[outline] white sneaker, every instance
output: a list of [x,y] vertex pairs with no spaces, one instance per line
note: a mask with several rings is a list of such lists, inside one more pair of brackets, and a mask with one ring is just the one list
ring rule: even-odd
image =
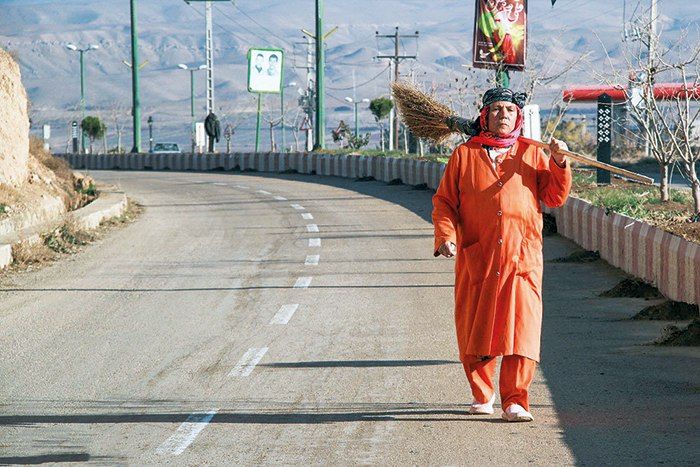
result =
[[489,401],[485,403],[479,403],[473,402],[470,407],[469,413],[475,415],[489,415],[494,413],[493,405],[495,401],[496,396],[494,391],[494,393]]
[[518,404],[511,404],[502,414],[502,418],[509,422],[529,422],[534,420],[532,414],[527,411],[521,406]]

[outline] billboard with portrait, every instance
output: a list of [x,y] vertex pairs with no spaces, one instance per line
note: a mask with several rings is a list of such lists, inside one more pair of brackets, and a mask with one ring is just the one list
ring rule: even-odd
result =
[[248,53],[248,88],[249,92],[258,93],[280,93],[283,75],[284,53],[282,49],[260,48],[251,48]]
[[497,68],[501,66],[506,69],[523,71],[525,67],[526,58],[527,24],[527,0],[476,0],[474,35],[473,42],[473,66],[477,68]]

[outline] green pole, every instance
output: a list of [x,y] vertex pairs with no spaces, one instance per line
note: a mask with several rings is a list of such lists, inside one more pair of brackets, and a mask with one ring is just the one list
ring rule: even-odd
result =
[[133,142],[132,153],[141,153],[141,116],[140,99],[139,76],[138,42],[137,27],[137,19],[136,0],[130,0],[131,14],[131,26],[132,70],[132,105],[133,127]]
[[196,134],[195,111],[195,79],[194,74],[196,70],[190,69],[191,81],[191,138],[192,154],[194,154],[196,149],[195,132]]
[[284,107],[284,88],[285,86],[283,81],[282,83],[281,90],[280,94],[281,98],[280,104],[281,108],[281,119],[282,141],[282,152],[286,152],[286,134],[285,130]]
[[358,112],[357,108],[358,104],[357,102],[354,102],[354,123],[355,129],[354,133],[356,140],[358,137]]
[[86,116],[85,84],[84,51],[85,50],[79,50],[80,55],[80,59],[81,97],[81,109],[82,113],[81,128],[81,149],[83,154],[85,154],[86,148],[85,132],[82,127],[82,123]]
[[509,73],[507,69],[499,69],[498,71],[497,69],[496,79],[497,85],[501,87],[508,88],[509,88]]
[[256,128],[255,151],[255,153],[259,152],[260,133],[261,123],[261,110],[262,100],[261,98],[262,94],[258,93],[257,119]]
[[323,0],[316,0],[316,27],[315,31],[316,39],[316,122],[315,149],[325,149],[325,95],[324,78],[325,58],[323,30]]

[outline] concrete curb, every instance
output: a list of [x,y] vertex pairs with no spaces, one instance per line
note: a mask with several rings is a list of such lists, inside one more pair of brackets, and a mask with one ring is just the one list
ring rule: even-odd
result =
[[127,208],[128,201],[125,193],[118,191],[100,191],[100,197],[88,205],[78,210],[72,212],[71,214],[77,222],[80,227],[85,230],[94,230],[105,220],[121,216]]
[[[85,207],[68,213],[75,219],[79,227],[86,230],[94,230],[105,220],[123,215],[128,203],[125,193],[116,191],[100,191],[100,197]],[[12,246],[17,243],[31,239],[39,239],[39,234],[55,228],[63,221],[63,213],[50,223],[42,222],[32,226],[28,226],[20,231],[8,232],[1,240],[7,243],[0,243],[0,269],[3,269],[13,263]]]
[[[558,232],[586,249],[599,251],[603,259],[628,273],[652,283],[669,299],[700,305],[700,246],[645,223],[616,213],[606,214],[604,209],[596,207],[580,199],[570,198],[562,208],[543,210],[557,217]],[[75,169],[171,170],[175,171],[252,170],[263,172],[283,172],[292,170],[304,174],[313,174],[351,178],[370,177],[386,182],[398,179],[409,185],[425,184],[428,188],[437,189],[445,169],[444,164],[417,160],[362,156],[309,153],[232,153],[199,155],[181,154],[61,155]]]

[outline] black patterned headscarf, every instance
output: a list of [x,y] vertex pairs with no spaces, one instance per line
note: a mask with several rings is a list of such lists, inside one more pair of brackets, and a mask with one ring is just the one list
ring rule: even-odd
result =
[[[498,101],[502,101],[514,103],[520,109],[524,108],[527,98],[527,94],[523,92],[513,92],[511,89],[503,87],[496,87],[485,92],[483,96],[481,110],[489,106],[493,103]],[[454,130],[462,132],[469,136],[476,136],[482,132],[479,115],[474,120],[470,120],[455,116],[447,118],[447,125]]]
[[503,87],[496,87],[485,92],[482,101],[482,108],[490,105],[494,102],[501,101],[510,102],[515,104],[521,109],[524,107],[527,97],[526,93],[520,92],[515,93],[511,89]]

